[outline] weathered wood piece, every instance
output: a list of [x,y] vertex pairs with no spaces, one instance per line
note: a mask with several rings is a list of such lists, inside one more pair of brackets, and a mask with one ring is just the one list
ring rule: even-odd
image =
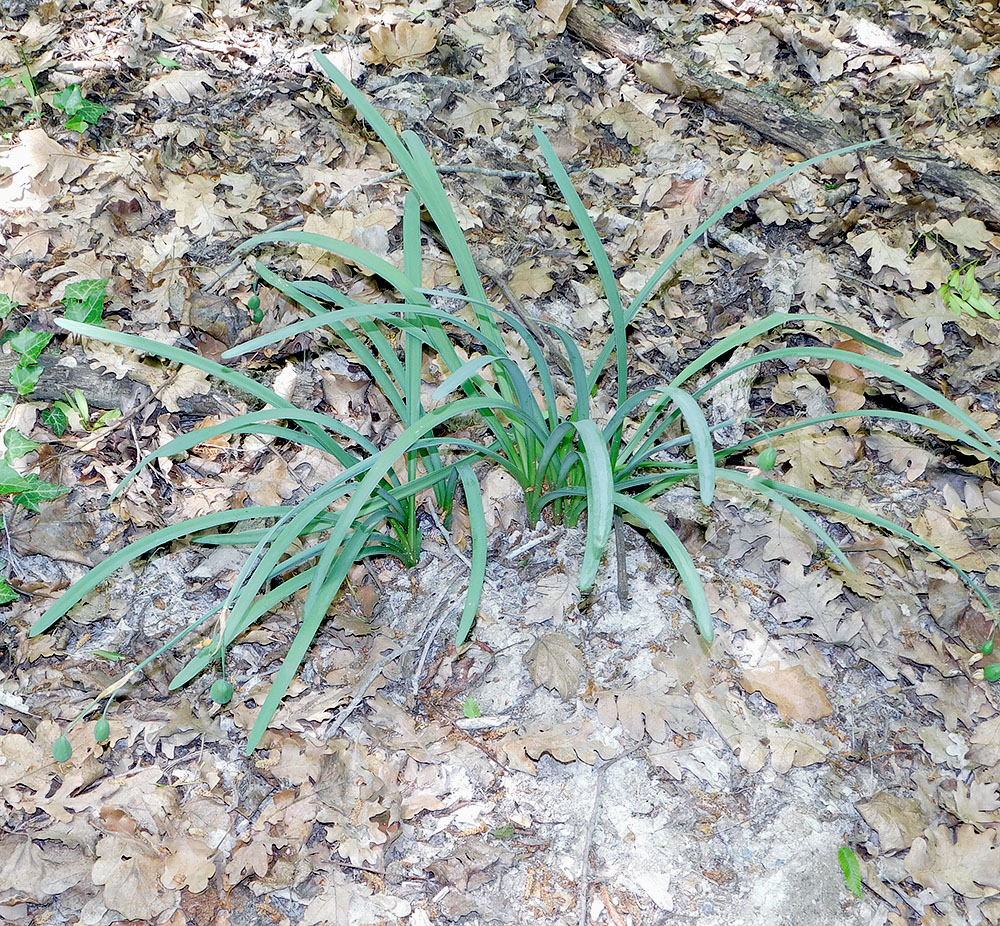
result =
[[[795,107],[789,100],[778,95],[744,87],[699,65],[652,32],[638,33],[619,21],[608,10],[579,1],[568,15],[567,28],[579,40],[603,53],[623,59],[634,66],[637,76],[657,89],[690,100],[703,102],[727,121],[747,126],[763,137],[800,153],[808,158],[848,145],[860,139],[846,137],[835,123]],[[866,150],[865,156],[902,161],[915,175],[914,184],[926,193],[941,196],[957,196],[965,202],[969,212],[1000,225],[1000,183],[972,169],[941,158],[928,151],[907,150],[891,144],[881,144]]]

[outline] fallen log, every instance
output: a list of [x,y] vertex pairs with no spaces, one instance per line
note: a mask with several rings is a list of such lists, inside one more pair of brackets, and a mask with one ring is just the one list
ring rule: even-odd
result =
[[[847,138],[835,123],[800,109],[780,95],[746,87],[701,66],[653,32],[640,33],[628,27],[607,10],[579,1],[567,17],[567,28],[577,39],[609,56],[617,57],[632,64],[640,79],[663,92],[708,105],[726,121],[744,125],[765,138],[810,158],[863,139]],[[960,197],[971,213],[1000,226],[1000,183],[974,170],[926,151],[907,150],[888,143],[868,148],[865,156],[901,161],[916,175],[914,184],[929,194]]]

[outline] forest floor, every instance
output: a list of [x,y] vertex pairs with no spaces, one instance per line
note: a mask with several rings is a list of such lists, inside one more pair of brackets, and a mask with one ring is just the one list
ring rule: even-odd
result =
[[[97,926],[119,922],[270,924],[474,923],[975,925],[1000,922],[1000,700],[981,670],[992,617],[954,573],[920,547],[833,514],[823,522],[849,553],[855,573],[824,556],[815,538],[779,512],[721,492],[707,518],[676,521],[706,583],[718,633],[710,647],[698,635],[674,570],[639,530],[625,529],[627,601],[621,602],[614,555],[584,601],[577,590],[584,533],[549,523],[529,525],[515,487],[500,471],[480,471],[492,535],[485,593],[470,645],[452,646],[468,570],[461,518],[445,533],[424,503],[425,553],[412,571],[387,558],[353,572],[257,753],[245,756],[248,729],[297,628],[301,600],[271,612],[227,654],[236,697],[222,708],[208,698],[214,670],[175,693],[167,685],[198,642],[168,653],[117,692],[106,746],[94,741],[95,715],[71,730],[72,759],[56,763],[52,744],[100,691],[225,597],[245,558],[240,549],[177,542],[123,569],[45,634],[29,637],[31,625],[91,565],[161,527],[226,507],[293,504],[337,470],[322,454],[263,435],[221,436],[149,467],[113,502],[109,497],[135,463],[173,437],[256,407],[199,372],[59,330],[64,312],[217,359],[232,345],[299,319],[300,310],[263,285],[256,312],[254,260],[232,257],[242,240],[282,223],[352,241],[399,264],[405,178],[315,65],[314,50],[329,54],[398,129],[413,128],[430,148],[477,258],[538,316],[571,329],[591,361],[608,338],[607,311],[584,243],[548,175],[532,129],[546,131],[598,226],[625,294],[634,295],[673,246],[716,208],[801,157],[712,91],[683,86],[594,47],[569,0],[240,2],[0,2],[0,298],[5,461],[0,710],[0,920]],[[931,158],[989,184],[1000,174],[1000,13],[994,1],[841,4],[635,1],[600,8],[636,36],[658,39],[710,73],[852,141],[891,135],[898,157],[842,157],[798,174],[740,208],[687,254],[629,331],[631,389],[661,384],[714,340],[769,311],[811,311],[875,335],[903,352],[897,366],[943,392],[998,437],[1000,216],[991,197],[950,195],[927,166]],[[1000,489],[993,464],[960,451],[949,438],[870,418],[780,438],[775,478],[868,508],[926,538],[1000,597]],[[935,411],[880,378],[824,361],[772,363],[707,404],[712,420],[753,413],[769,423],[857,408]],[[396,433],[383,398],[334,337],[314,332],[237,362],[303,407],[336,414],[379,444]],[[279,274],[325,280],[359,299],[388,298],[356,265],[306,247],[276,246],[254,254]],[[454,266],[442,251],[426,264],[427,286],[453,286]],[[837,857],[853,849],[863,888],[852,894]],[[833,329],[813,326],[768,339],[813,337],[837,344]],[[428,364],[423,383],[431,391],[443,372]]]

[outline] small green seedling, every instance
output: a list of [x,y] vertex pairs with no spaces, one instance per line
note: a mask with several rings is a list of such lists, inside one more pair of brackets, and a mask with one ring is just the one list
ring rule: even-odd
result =
[[985,315],[995,319],[1000,319],[1000,311],[994,301],[983,293],[975,276],[976,261],[971,261],[951,273],[947,281],[941,288],[941,292],[945,306],[958,315],[966,314],[976,318]]
[[92,413],[83,391],[75,388],[72,394],[67,394],[66,401],[56,401],[52,409],[42,413],[43,421],[60,437],[72,422],[78,420],[80,428],[85,431],[96,431],[121,417],[121,410],[114,409],[103,412],[91,421]]
[[859,859],[852,848],[845,846],[839,849],[839,862],[844,874],[846,883],[851,892],[859,898],[863,895],[861,872]]
[[481,717],[482,713],[476,700],[471,697],[467,697],[463,705],[463,713],[466,718],[472,719]]
[[75,84],[56,93],[52,100],[53,106],[64,111],[67,117],[66,128],[72,131],[83,133],[98,121],[102,115],[108,111],[108,107],[86,100],[79,84]]

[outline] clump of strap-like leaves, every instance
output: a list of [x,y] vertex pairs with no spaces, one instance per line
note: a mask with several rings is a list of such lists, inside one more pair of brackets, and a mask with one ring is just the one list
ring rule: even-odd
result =
[[[720,481],[756,493],[807,526],[848,570],[854,567],[813,511],[828,510],[849,516],[920,544],[951,565],[989,606],[986,596],[956,563],[915,534],[873,513],[769,477],[775,461],[771,440],[788,432],[853,417],[877,417],[919,424],[1000,463],[1000,446],[972,417],[940,393],[879,358],[815,344],[765,350],[727,366],[695,389],[692,380],[743,346],[785,325],[820,321],[890,358],[898,351],[833,319],[779,312],[753,322],[712,345],[662,387],[628,392],[626,330],[687,248],[724,215],[771,185],[814,163],[873,143],[856,144],[795,165],[764,181],[710,216],[667,257],[635,298],[625,304],[598,232],[551,145],[539,129],[535,138],[588,247],[609,306],[611,337],[590,368],[569,331],[548,325],[563,352],[573,403],[568,415],[560,411],[550,354],[521,317],[493,306],[428,151],[413,131],[397,135],[364,96],[324,56],[316,55],[321,66],[390,151],[411,183],[403,215],[403,267],[399,267],[351,243],[312,233],[289,231],[256,236],[243,249],[274,243],[313,245],[363,267],[398,295],[392,303],[362,304],[324,282],[285,280],[258,262],[259,277],[310,313],[304,320],[244,343],[226,354],[236,356],[318,328],[327,327],[366,369],[398,416],[403,432],[383,448],[331,416],[298,407],[245,375],[179,348],[82,323],[61,321],[67,330],[196,367],[259,400],[265,408],[177,437],[136,465],[115,494],[155,458],[179,454],[219,434],[255,433],[321,450],[339,462],[343,471],[296,504],[225,510],[159,530],[108,558],[67,591],[31,630],[43,633],[124,563],[184,536],[206,544],[240,545],[252,550],[225,600],[96,697],[90,711],[106,703],[151,660],[212,620],[212,635],[171,682],[172,689],[184,685],[218,659],[223,669],[210,694],[219,703],[229,702],[234,690],[225,676],[225,651],[257,619],[303,588],[307,591],[297,632],[249,735],[248,753],[256,749],[352,565],[369,556],[391,556],[412,567],[420,555],[417,496],[430,490],[446,519],[462,492],[471,527],[471,577],[455,641],[467,639],[477,611],[487,568],[487,530],[476,464],[501,466],[521,484],[530,524],[548,514],[570,526],[586,520],[586,545],[580,572],[580,590],[591,589],[609,543],[615,514],[649,532],[673,563],[690,599],[694,619],[707,642],[715,635],[706,594],[693,560],[669,524],[647,503],[679,484],[696,485],[702,504],[711,505]],[[733,446],[717,448],[699,400],[720,383],[749,367],[784,360],[840,360],[894,383],[949,414],[954,424],[904,412],[863,410],[793,421]],[[424,287],[422,209],[429,217],[460,273],[462,292],[437,292]],[[438,407],[426,408],[421,396],[421,370],[430,351],[450,373],[433,394]],[[590,401],[602,381],[614,390],[615,410],[608,421],[595,421]],[[450,424],[478,417],[484,439],[459,438]],[[518,363],[507,345],[511,337],[526,344],[532,363]],[[756,470],[729,465],[762,446]],[[458,336],[479,351],[465,361],[455,347]],[[69,741],[57,740],[57,759],[69,758]]]

